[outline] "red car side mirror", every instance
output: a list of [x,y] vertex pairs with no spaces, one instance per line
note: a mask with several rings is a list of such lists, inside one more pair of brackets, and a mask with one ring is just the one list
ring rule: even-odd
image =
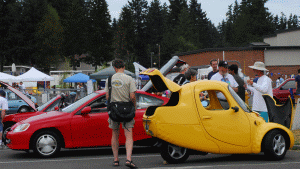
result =
[[91,108],[92,107],[88,106],[82,109],[84,110],[81,111],[81,115],[86,115],[91,112]]
[[59,107],[57,106],[53,109],[56,111],[60,110],[59,109]]

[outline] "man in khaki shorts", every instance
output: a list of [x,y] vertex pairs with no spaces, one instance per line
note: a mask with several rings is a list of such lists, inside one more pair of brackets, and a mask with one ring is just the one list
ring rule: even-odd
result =
[[[136,106],[136,102],[135,93],[137,89],[133,78],[129,76],[124,73],[125,67],[125,63],[121,60],[117,59],[113,61],[113,66],[116,72],[112,77],[111,80],[111,102],[127,102],[132,101]],[[125,165],[128,167],[133,168],[137,168],[137,166],[132,162],[131,158],[133,146],[133,138],[132,129],[134,126],[135,122],[133,118],[130,122],[126,122],[124,127],[123,122],[122,125],[123,130],[124,128],[124,132],[126,139],[126,144],[125,142],[126,149],[126,153],[127,159]],[[119,151],[119,134],[120,122],[116,122],[109,118],[108,120],[109,124],[109,128],[113,129],[112,130],[112,137],[111,141],[112,149],[114,157],[113,165],[115,166],[119,166],[118,149]],[[108,80],[107,78],[105,87],[106,95],[106,96],[107,101],[109,97]]]

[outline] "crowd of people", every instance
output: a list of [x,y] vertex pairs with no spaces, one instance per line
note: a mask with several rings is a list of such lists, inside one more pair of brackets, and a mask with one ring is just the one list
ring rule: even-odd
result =
[[[254,66],[249,66],[253,71],[256,75],[255,77],[246,81],[239,76],[238,70],[239,68],[237,64],[233,64],[229,65],[226,61],[217,61],[217,59],[213,59],[209,62],[213,70],[208,73],[208,80],[215,80],[224,82],[228,83],[231,87],[238,95],[243,101],[246,101],[246,92],[253,97],[252,104],[252,110],[260,113],[263,118],[268,122],[268,117],[266,104],[262,96],[264,94],[268,94],[273,98],[272,85],[272,81],[266,74],[267,70],[263,62],[255,62]],[[184,85],[191,82],[197,81],[197,71],[190,68],[188,64],[185,64],[180,67],[181,71],[179,75],[172,81],[180,85]],[[229,109],[228,104],[226,99],[224,95],[218,91],[217,96],[221,104],[224,109]],[[296,80],[298,86],[297,90],[300,94],[300,71],[299,69],[298,81]],[[279,79],[281,84],[283,81],[283,79]]]
[[28,92],[25,90],[26,88],[25,84],[22,82],[19,83],[15,82],[13,84],[12,82],[12,87],[13,87],[19,90],[24,93]]

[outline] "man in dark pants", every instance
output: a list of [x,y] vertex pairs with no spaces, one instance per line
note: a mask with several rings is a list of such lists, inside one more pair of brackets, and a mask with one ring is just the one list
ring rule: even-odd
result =
[[[300,69],[298,69],[298,74],[295,78],[295,82],[297,83],[295,83],[296,87],[296,91],[295,95],[300,95]],[[297,100],[296,98],[295,103],[297,103],[298,98]]]
[[238,74],[238,66],[235,64],[233,64],[229,66],[228,71],[234,78],[238,84],[238,91],[237,93],[241,99],[245,102],[245,90],[244,81]]
[[[121,60],[117,59],[113,61],[113,66],[116,72],[112,77],[111,80],[111,102],[128,102],[130,101],[134,103],[134,106],[136,106],[136,102],[135,93],[137,89],[133,78],[129,76],[124,73],[125,67],[125,63]],[[125,165],[128,167],[133,168],[137,168],[137,166],[132,162],[131,158],[133,146],[133,136],[132,129],[134,126],[135,122],[133,118],[131,121],[126,123],[122,123],[122,125],[126,139],[125,148],[126,146],[126,155],[127,159]],[[112,137],[111,141],[112,149],[114,157],[113,166],[119,166],[118,149],[119,151],[119,134],[120,122],[116,122],[109,118],[108,120],[109,124],[109,128],[113,129],[112,130]],[[108,101],[109,95],[108,82],[108,78],[106,81],[105,89],[104,89],[106,93],[106,98]]]

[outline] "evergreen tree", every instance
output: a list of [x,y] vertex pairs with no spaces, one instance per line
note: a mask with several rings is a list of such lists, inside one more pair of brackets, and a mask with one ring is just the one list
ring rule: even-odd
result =
[[217,28],[220,36],[219,37],[219,42],[216,43],[218,44],[214,44],[218,47],[222,47],[229,46],[228,44],[227,46],[226,35],[225,37],[226,23],[224,19],[223,19],[221,23],[220,22]]
[[[139,61],[141,65],[146,65],[150,54],[147,49],[148,47],[147,42],[146,25],[146,21],[145,19],[147,14],[148,8],[147,4],[148,4],[146,0],[133,0],[128,2],[133,15],[134,25],[135,35],[134,48],[134,52],[135,56],[131,57],[135,59],[132,60],[128,60],[128,63],[132,63],[133,60],[134,62],[136,57],[137,59],[138,57],[137,61]],[[130,64],[126,67],[132,66],[128,69],[133,69],[133,66],[134,65]]]
[[299,27],[299,22],[298,17],[299,16],[295,15],[293,17],[292,23],[292,27],[295,28]]
[[272,33],[275,30],[272,30],[272,19],[271,15],[268,11],[268,9],[264,7],[266,0],[243,0],[240,6],[239,14],[237,17],[236,21],[233,25],[234,29],[234,34],[236,35],[232,41],[233,41],[232,45],[235,46],[244,46],[251,42],[260,41],[262,41],[262,36],[265,35]]
[[60,54],[60,50],[62,46],[63,36],[63,29],[61,24],[59,18],[57,11],[49,4],[47,6],[47,10],[40,23],[38,23],[37,28],[36,36],[37,44],[37,50],[35,53],[35,62],[38,67],[43,69],[45,73],[46,72],[49,72],[51,67],[55,65],[59,62]]
[[113,59],[113,47],[112,49],[113,41],[113,34],[110,23],[111,23],[111,17],[108,11],[108,6],[106,0],[94,0],[92,3],[90,11],[90,15],[89,22],[90,20],[89,31],[89,40],[88,47],[89,55],[85,58],[85,62],[89,63],[93,63],[95,66],[100,65],[105,62],[110,61]]
[[192,23],[190,15],[187,9],[185,9],[185,8],[181,10],[179,17],[179,21],[174,31],[175,36],[176,35],[178,43],[178,47],[176,49],[176,53],[189,51],[192,50],[196,50],[196,46],[190,41],[193,39],[193,30],[194,26]]
[[85,53],[87,52],[87,29],[88,25],[87,18],[85,15],[86,14],[84,10],[83,9],[84,5],[82,0],[72,0],[70,5],[65,15],[66,15],[64,20],[63,18],[64,35],[63,48],[63,55],[69,59],[73,70],[76,70],[76,66],[80,61],[81,60],[74,56],[80,56]]
[[211,48],[218,47],[218,43],[220,39],[220,35],[218,31],[218,30],[213,23],[209,20],[208,23],[208,36],[207,47]]
[[298,22],[297,19],[297,15],[294,15],[290,14],[288,22],[288,29],[295,28],[299,27],[297,25]]
[[188,0],[169,0],[170,4],[169,6],[170,14],[169,23],[170,21],[170,26],[175,27],[179,21],[179,16],[182,9],[186,9],[188,8],[187,1]]
[[[146,24],[147,42],[149,46],[148,52],[146,53],[154,52],[153,59],[153,61],[159,62],[159,57],[158,59],[159,53],[159,47],[161,44],[164,32],[164,23],[166,20],[166,15],[162,5],[161,5],[159,0],[153,0],[150,4],[149,11],[146,17]],[[146,66],[150,66],[149,63],[148,65],[144,65]],[[147,62],[150,63],[150,62],[151,61]]]
[[[136,36],[135,31],[135,25],[133,13],[129,6],[125,5],[122,9],[118,22],[117,32],[114,36],[114,56],[115,58],[119,58],[125,61],[135,61],[135,48],[134,50]],[[129,65],[127,65],[126,64],[127,70]]]
[[48,0],[48,1],[51,5],[54,9],[55,8],[58,14],[60,20],[63,21],[65,19],[66,19],[68,11],[69,7],[70,9],[70,5],[71,5],[73,0]]
[[273,19],[273,23],[272,21],[274,29],[275,30],[279,30],[280,29],[279,24],[279,18],[277,14]]
[[0,18],[1,22],[0,27],[1,38],[0,47],[0,61],[1,65],[0,66],[0,70],[3,71],[3,65],[6,65],[14,63],[18,63],[21,58],[23,57],[22,52],[22,48],[25,44],[24,39],[24,34],[22,31],[22,27],[21,20],[22,22],[21,14],[22,10],[21,5],[20,3],[12,0],[8,0],[4,1],[0,1]]
[[24,41],[27,43],[23,46],[22,50],[23,56],[22,64],[29,64],[33,66],[37,66],[39,61],[37,57],[38,57],[38,48],[37,39],[38,24],[41,23],[43,18],[48,11],[48,6],[47,8],[48,3],[47,0],[24,0],[22,6],[23,7],[22,12],[22,23],[21,21],[22,27],[21,31],[22,30],[25,36],[24,37]]
[[282,11],[281,14],[279,22],[279,30],[283,30],[287,28],[287,20],[286,16]]
[[199,48],[206,48],[211,47],[208,42],[210,41],[209,37],[210,37],[209,33],[209,29],[208,20],[206,16],[205,12],[203,12],[201,8],[201,4],[199,4],[198,5],[197,0],[191,0],[190,3],[189,7],[189,11],[190,17],[186,19],[191,21],[191,25],[189,25],[191,28],[190,34],[191,34],[189,38],[194,45]]

